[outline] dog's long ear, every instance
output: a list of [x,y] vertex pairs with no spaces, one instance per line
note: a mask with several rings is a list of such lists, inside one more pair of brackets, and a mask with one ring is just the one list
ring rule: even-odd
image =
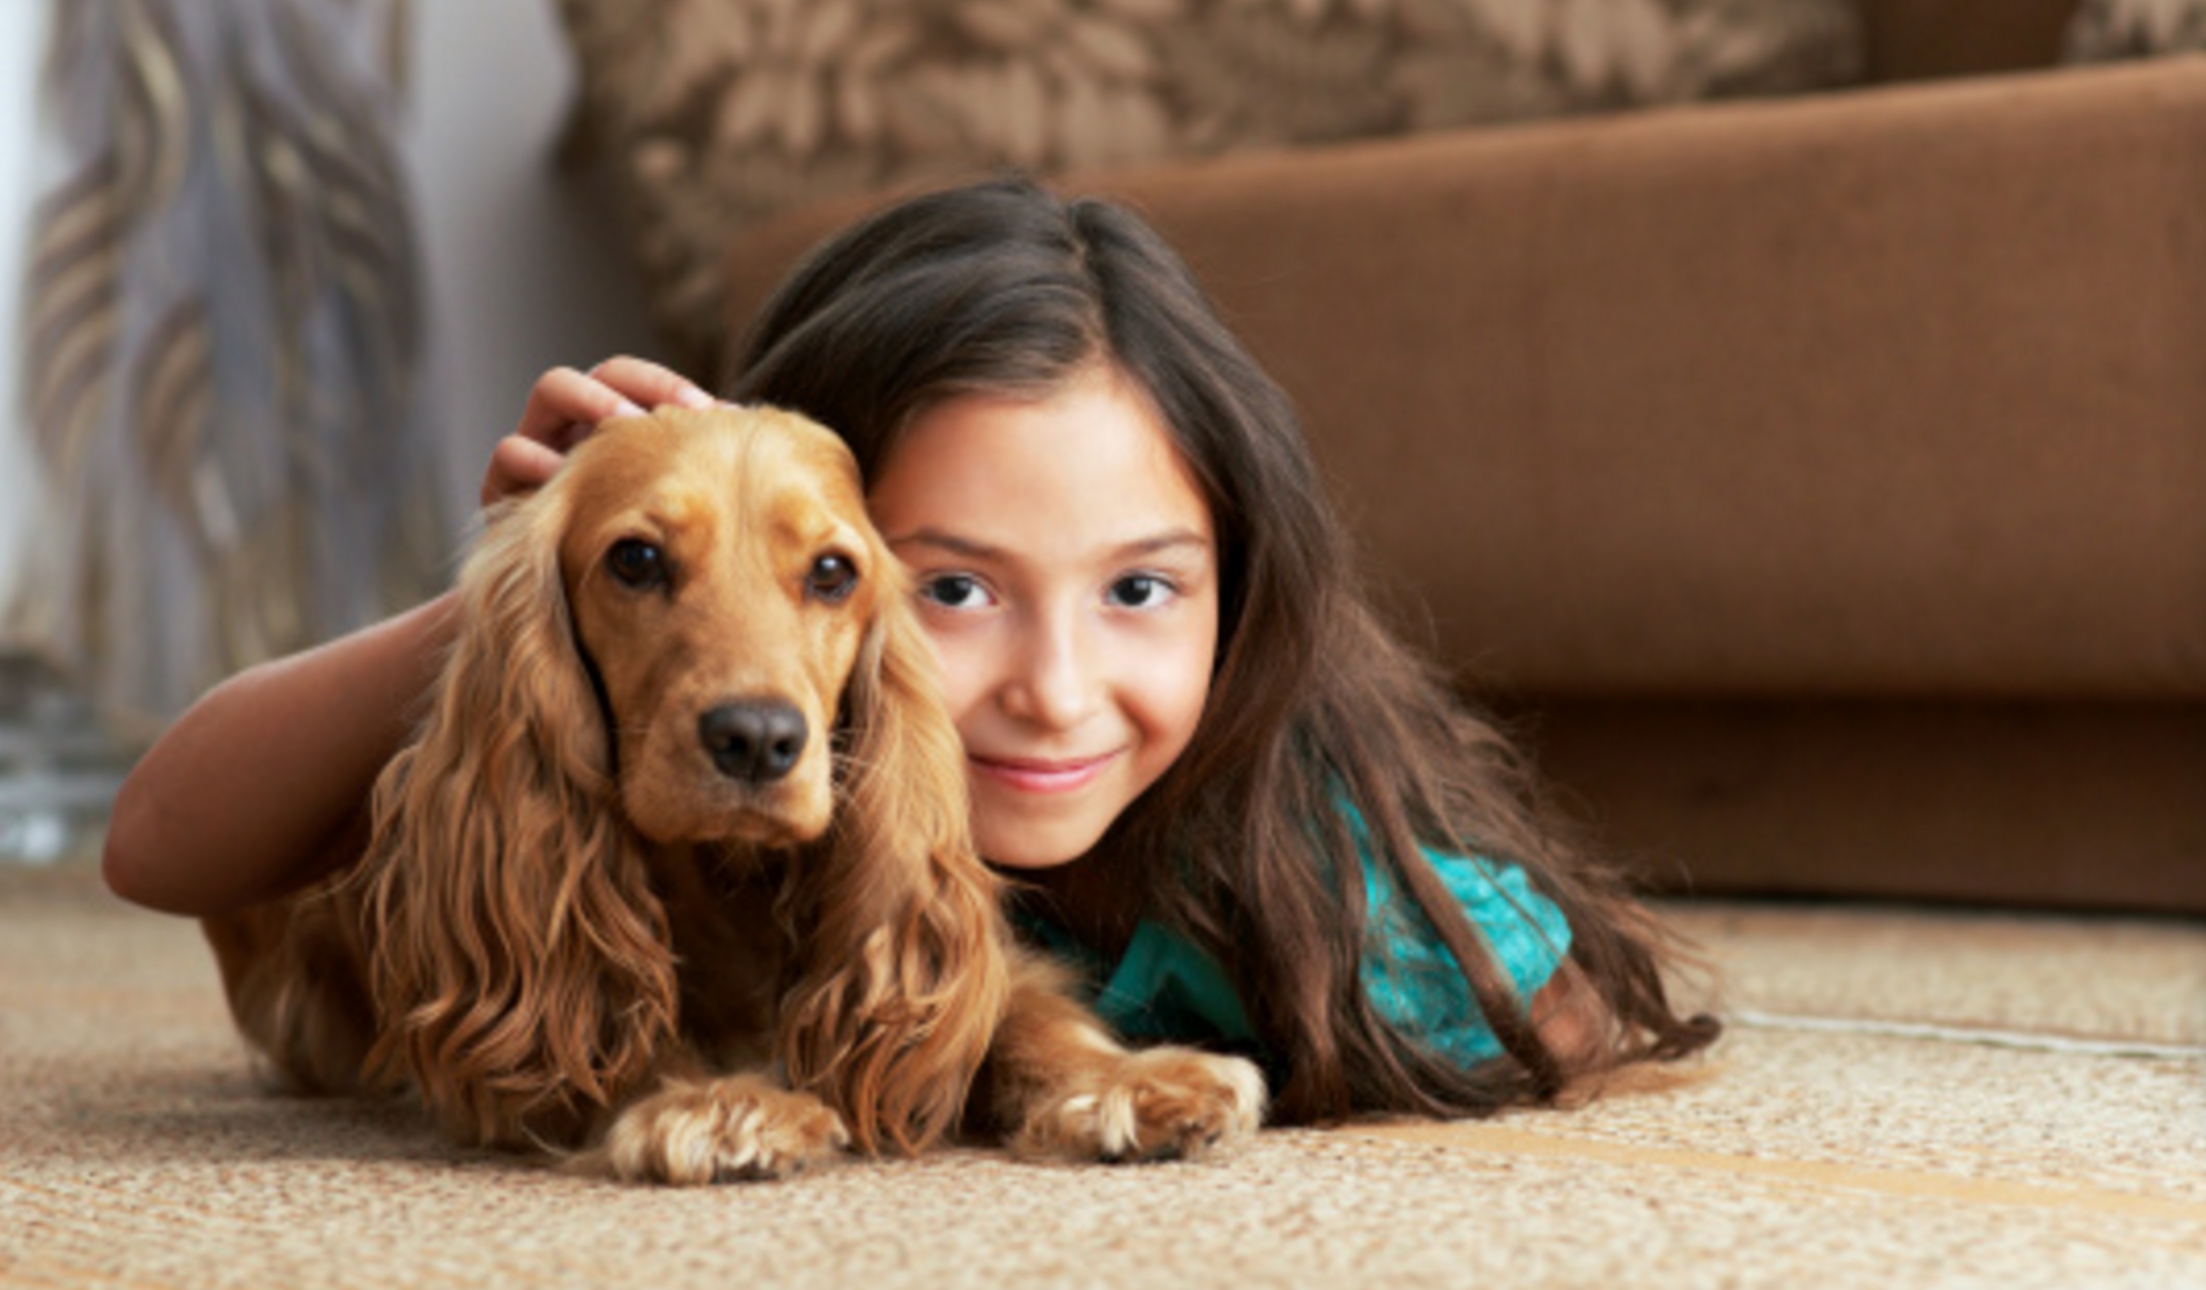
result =
[[374,834],[363,871],[372,990],[385,1029],[372,1061],[386,1075],[412,1079],[454,1136],[492,1144],[571,1143],[649,1070],[675,1028],[676,988],[664,910],[651,892],[636,841],[615,808],[607,730],[572,627],[558,563],[568,496],[558,482],[495,517],[461,573],[459,633],[418,740],[387,767],[375,789]]
[[916,1152],[954,1127],[1008,997],[1008,975],[997,883],[973,850],[961,745],[936,689],[924,638],[900,590],[883,597],[845,696],[843,768],[836,820],[818,856],[808,857],[792,894],[803,931],[798,981],[783,1002],[780,1050],[793,1086],[815,1092],[840,1111],[862,1150]]

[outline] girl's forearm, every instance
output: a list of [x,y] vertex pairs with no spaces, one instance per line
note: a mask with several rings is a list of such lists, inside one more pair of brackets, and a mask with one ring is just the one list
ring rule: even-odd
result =
[[359,832],[377,774],[408,738],[454,633],[454,595],[450,595],[312,650],[244,671],[203,696],[164,733],[127,777],[113,806],[102,869],[110,888],[132,902],[176,913],[202,915],[223,912],[288,891],[358,856]]

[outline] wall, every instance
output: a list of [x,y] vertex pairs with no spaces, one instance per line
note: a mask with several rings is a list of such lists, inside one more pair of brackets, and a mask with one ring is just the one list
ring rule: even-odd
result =
[[[408,140],[429,284],[435,388],[449,427],[447,483],[456,516],[472,516],[480,473],[491,444],[513,426],[533,376],[555,363],[585,364],[616,351],[648,352],[652,342],[622,245],[600,210],[553,171],[548,158],[562,121],[572,73],[549,0],[414,0],[411,116]],[[0,0],[0,264],[7,274],[0,312],[0,548],[0,598],[15,584],[22,554],[33,479],[21,419],[18,316],[26,228],[34,199],[36,85],[49,13],[46,0]]]
[[44,48],[48,9],[43,0],[0,0],[0,282],[6,289],[0,292],[0,605],[5,605],[17,580],[33,493],[28,438],[21,430],[20,371],[20,286],[32,200],[35,163],[34,109],[40,51]]
[[583,366],[617,352],[650,352],[652,344],[639,288],[621,240],[602,209],[549,163],[572,85],[572,69],[549,0],[414,0],[414,155],[442,385],[451,425],[451,490],[463,514],[471,514],[488,449],[516,422],[531,382],[543,369],[562,363]]

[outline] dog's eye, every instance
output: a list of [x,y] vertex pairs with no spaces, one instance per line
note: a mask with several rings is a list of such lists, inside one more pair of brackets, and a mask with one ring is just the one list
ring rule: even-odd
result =
[[613,544],[607,553],[605,562],[609,570],[618,581],[631,589],[642,590],[655,589],[666,585],[668,579],[667,562],[661,548],[639,539],[623,539]]
[[838,603],[848,598],[859,581],[858,569],[851,560],[841,555],[829,554],[816,559],[806,577],[806,592],[815,599],[829,603]]

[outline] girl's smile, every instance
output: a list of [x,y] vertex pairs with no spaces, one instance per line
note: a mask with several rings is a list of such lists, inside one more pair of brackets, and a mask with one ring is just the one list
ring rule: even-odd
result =
[[980,774],[985,775],[1016,791],[1039,794],[1067,794],[1076,792],[1097,781],[1119,754],[1113,753],[1091,758],[1056,760],[994,758],[968,751],[968,764]]
[[1189,745],[1207,698],[1218,634],[1217,560],[1210,511],[1147,395],[1114,367],[1098,362],[1045,396],[965,395],[934,406],[912,421],[877,474],[869,508],[892,547],[911,570],[951,711],[966,746],[978,847],[993,863],[1016,868],[1049,868],[1080,858]]

